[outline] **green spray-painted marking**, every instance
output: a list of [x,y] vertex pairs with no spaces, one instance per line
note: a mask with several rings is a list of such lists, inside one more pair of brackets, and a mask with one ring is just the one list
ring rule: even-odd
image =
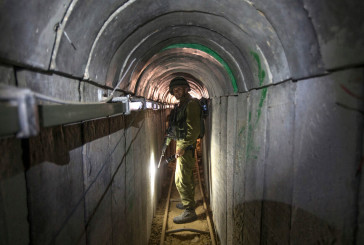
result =
[[265,76],[265,71],[262,69],[260,59],[258,54],[252,51],[250,52],[252,56],[253,56],[256,61],[258,65],[258,72],[259,86],[262,86]]
[[228,65],[216,52],[205,46],[200,44],[192,43],[182,43],[178,44],[174,44],[167,47],[161,50],[165,50],[175,48],[190,48],[199,50],[204,52],[212,56],[213,57],[223,66],[227,73],[230,79],[231,83],[233,87],[234,92],[238,92],[238,89],[235,77],[234,76],[232,71]]
[[[255,144],[253,139],[254,133],[253,133],[257,128],[261,116],[262,110],[267,94],[267,88],[262,88],[258,106],[255,112],[254,117],[255,115],[255,120],[252,120],[252,112],[249,112],[248,117],[248,127],[243,126],[239,133],[240,137],[245,130],[247,127],[246,149],[246,159],[257,159],[260,149],[260,147]],[[251,54],[257,63],[258,67],[258,72],[259,86],[262,86],[265,78],[265,72],[262,68],[260,59],[258,54],[254,52],[251,52]]]
[[238,136],[239,135],[240,138],[243,134],[245,130],[245,126],[241,126],[243,127],[240,129]]
[[259,106],[256,112],[257,116],[256,114],[256,122],[257,124],[259,120],[261,115],[261,111],[263,106],[263,104],[266,98],[267,92],[267,88],[263,88],[261,94],[259,105]]
[[[262,68],[261,63],[259,56],[256,52],[250,51],[251,55],[253,56],[257,63],[258,67],[258,72],[259,86],[262,86],[264,81],[265,76],[265,72]],[[258,108],[256,112],[256,122],[257,124],[259,120],[261,115],[261,111],[264,101],[266,98],[267,92],[267,88],[263,88],[261,94],[261,96]]]

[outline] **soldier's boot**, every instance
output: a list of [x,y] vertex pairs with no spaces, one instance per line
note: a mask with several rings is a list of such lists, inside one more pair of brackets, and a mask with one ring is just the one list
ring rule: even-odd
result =
[[182,214],[173,218],[173,222],[177,224],[180,224],[192,222],[196,220],[197,220],[197,216],[194,209],[186,209]]

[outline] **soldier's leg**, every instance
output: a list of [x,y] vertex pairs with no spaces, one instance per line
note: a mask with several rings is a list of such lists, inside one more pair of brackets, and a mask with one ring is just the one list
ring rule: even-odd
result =
[[175,183],[178,191],[180,195],[182,204],[188,209],[194,209],[195,207],[194,194],[194,189],[195,187],[194,182],[193,171],[195,163],[195,159],[192,157],[191,150],[187,150],[185,154],[177,159],[177,163],[175,175]]
[[194,179],[193,175],[194,163],[194,158],[193,158],[190,150],[185,152],[185,153],[182,157],[178,158],[177,163],[175,180],[176,186],[181,198],[182,203],[186,208],[182,214],[173,218],[173,222],[179,224],[191,222],[197,220],[197,216],[195,211],[194,190]]

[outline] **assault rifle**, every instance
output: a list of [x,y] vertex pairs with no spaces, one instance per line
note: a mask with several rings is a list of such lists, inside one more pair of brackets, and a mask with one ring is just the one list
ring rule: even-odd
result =
[[[166,159],[165,160],[164,164],[167,164],[176,159],[176,158],[175,154],[171,156]],[[158,165],[158,169],[159,168],[162,158],[162,156]]]
[[[168,145],[165,144],[162,150],[162,154],[160,160],[158,164],[158,168],[159,168],[162,161],[162,159],[164,156],[164,155],[166,148]],[[172,161],[176,159],[176,155],[175,154],[171,156],[166,159],[165,160],[165,164],[167,164]],[[185,151],[192,149],[190,150],[195,150],[194,149],[193,145],[186,146]],[[194,151],[192,152],[192,156],[194,156]],[[166,141],[168,139],[167,137]],[[164,148],[164,152],[163,150]]]
[[158,168],[159,168],[162,160],[165,154],[165,152],[171,140],[171,138],[167,137],[166,136],[162,150],[162,153],[158,164]]

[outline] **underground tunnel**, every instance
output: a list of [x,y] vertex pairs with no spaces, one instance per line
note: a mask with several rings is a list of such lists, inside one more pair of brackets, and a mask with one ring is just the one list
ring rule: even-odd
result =
[[17,1],[3,0],[0,4],[0,111],[0,244],[148,244],[152,224],[168,172],[166,167],[151,171],[158,163],[166,130],[166,118],[177,101],[169,92],[169,83],[175,76],[183,77],[190,83],[192,97],[209,99],[209,115],[205,122],[206,132],[202,142],[202,164],[205,193],[210,205],[214,230],[220,244],[364,244],[364,234],[363,149],[364,77],[364,2],[359,0],[297,0],[229,0],[223,1],[119,0],[21,0]]

